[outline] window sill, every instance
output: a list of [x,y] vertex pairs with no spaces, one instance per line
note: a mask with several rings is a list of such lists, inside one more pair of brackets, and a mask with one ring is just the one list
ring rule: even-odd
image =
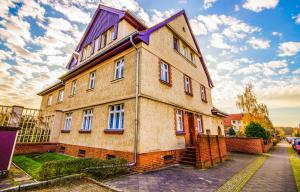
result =
[[71,98],[75,96],[75,94],[74,95],[70,95],[67,97]]
[[94,88],[89,88],[91,89],[87,89],[86,92],[90,92],[94,90]]
[[57,104],[59,104],[63,103],[63,101],[58,101]]
[[161,83],[170,87],[173,85],[169,82],[159,79]]
[[123,80],[125,78],[123,77],[121,78],[112,80],[111,83],[115,83]]
[[87,133],[91,133],[91,130],[79,130],[79,133],[83,133],[83,134]]
[[202,98],[202,102],[207,103],[208,103],[207,100],[203,100]]
[[85,157],[85,155],[83,154],[78,154],[78,157]]
[[189,96],[193,97],[193,94],[191,93],[189,93],[185,91],[185,94]]
[[185,132],[183,131],[176,131],[176,135],[179,136],[185,135]]
[[61,133],[70,133],[70,130],[61,130]]
[[106,134],[123,134],[124,133],[124,129],[105,129],[104,132]]

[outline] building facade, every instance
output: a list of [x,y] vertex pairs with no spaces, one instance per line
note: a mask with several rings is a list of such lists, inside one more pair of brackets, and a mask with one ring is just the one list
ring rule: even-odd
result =
[[244,129],[244,125],[242,120],[243,118],[243,114],[228,114],[228,116],[224,119],[224,123],[225,133],[227,134],[230,128],[233,128],[236,133],[239,132],[239,131]]
[[153,168],[161,166],[166,159],[174,159],[173,163],[178,162],[181,152],[188,146],[194,146],[198,134],[224,135],[223,118],[226,115],[212,106],[211,91],[213,84],[194,36],[192,32],[185,12],[181,11],[164,21],[150,28],[145,27],[142,22],[127,11],[118,10],[100,5],[96,11],[93,18],[70,60],[67,66],[69,71],[59,78],[59,82],[39,93],[42,98],[41,109],[59,111],[61,115],[61,122],[53,130],[52,142],[59,142],[59,151],[75,156],[96,157],[104,158],[123,157],[140,167]]

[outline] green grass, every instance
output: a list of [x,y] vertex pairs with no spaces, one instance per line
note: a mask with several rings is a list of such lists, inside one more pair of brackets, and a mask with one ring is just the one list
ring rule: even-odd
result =
[[37,179],[39,178],[39,174],[42,166],[44,162],[52,161],[68,159],[75,159],[72,157],[66,156],[61,154],[53,153],[44,153],[40,154],[36,153],[37,154],[19,155],[17,155],[13,157],[13,162],[27,173],[33,177],[33,178]]
[[300,158],[297,154],[292,148],[293,147],[289,147],[288,150],[289,157],[292,168],[294,175],[294,176],[298,190],[300,192]]

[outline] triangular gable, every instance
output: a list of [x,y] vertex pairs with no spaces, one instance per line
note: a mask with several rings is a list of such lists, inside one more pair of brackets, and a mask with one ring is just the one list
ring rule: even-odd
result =
[[[77,52],[82,52],[82,49],[87,45],[92,43],[93,49],[94,47],[94,43],[93,43],[97,37],[101,38],[101,34],[107,30],[112,27],[114,27],[116,32],[115,35],[117,35],[118,25],[119,21],[124,18],[125,19],[132,25],[136,28],[143,30],[147,28],[141,23],[133,16],[126,11],[116,9],[102,5],[99,5],[93,16],[92,20],[91,21],[87,27],[82,37],[75,50]],[[67,65],[67,68],[70,69],[75,66],[77,63],[77,61],[73,54],[70,60]]]
[[201,56],[199,57],[204,70],[207,77],[208,81],[210,87],[213,87],[213,83],[211,79],[210,75],[207,68],[202,56],[201,52],[195,37],[193,33],[189,22],[186,14],[184,10],[183,10],[179,12],[170,17],[154,26],[146,30],[139,33],[139,38],[143,40],[145,43],[149,44],[149,40],[150,34],[159,29],[163,27],[167,24],[172,21],[176,18],[181,15],[183,15],[187,23],[189,30],[191,33],[192,37],[197,49]]

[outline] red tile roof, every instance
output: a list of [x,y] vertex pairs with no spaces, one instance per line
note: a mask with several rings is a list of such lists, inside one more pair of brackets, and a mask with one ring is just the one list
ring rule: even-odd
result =
[[243,114],[228,114],[228,115],[224,120],[224,125],[225,127],[232,126],[231,121],[234,120],[242,120]]

